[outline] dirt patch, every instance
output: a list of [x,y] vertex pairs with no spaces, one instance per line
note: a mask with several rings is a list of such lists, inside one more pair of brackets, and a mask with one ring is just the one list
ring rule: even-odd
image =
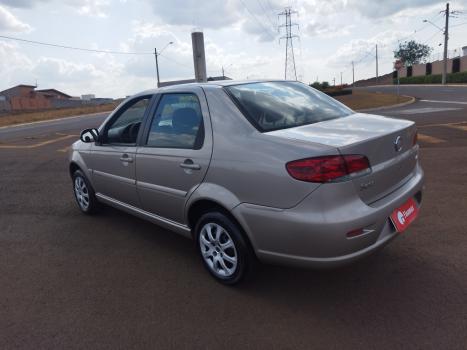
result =
[[113,103],[97,106],[85,106],[73,108],[56,109],[52,110],[43,111],[31,112],[16,114],[12,114],[0,116],[0,127],[10,125],[40,121],[56,119],[73,116],[79,115],[96,113],[112,111],[121,101],[117,101]]

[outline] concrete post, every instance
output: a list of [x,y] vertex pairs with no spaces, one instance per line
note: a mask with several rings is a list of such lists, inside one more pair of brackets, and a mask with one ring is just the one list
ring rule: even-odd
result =
[[447,70],[448,50],[448,41],[449,35],[448,37],[449,21],[449,3],[446,4],[445,19],[444,42],[443,64],[442,82],[443,86],[447,81]]
[[192,42],[193,56],[194,64],[195,78],[197,82],[206,82],[207,80],[206,65],[204,45],[204,39],[203,32],[192,32]]

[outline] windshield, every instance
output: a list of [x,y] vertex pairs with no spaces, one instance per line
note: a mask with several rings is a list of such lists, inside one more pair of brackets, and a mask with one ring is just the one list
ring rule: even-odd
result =
[[318,91],[304,84],[297,82],[260,82],[229,86],[225,88],[240,108],[243,113],[256,128],[263,132],[294,127],[347,116],[354,112],[325,94]]

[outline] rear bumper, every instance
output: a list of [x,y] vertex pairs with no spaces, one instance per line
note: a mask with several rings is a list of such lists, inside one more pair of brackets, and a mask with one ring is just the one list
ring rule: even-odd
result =
[[[245,230],[251,241],[257,256],[262,261],[276,264],[318,268],[339,266],[361,258],[384,246],[398,235],[389,218],[394,209],[400,206],[412,196],[420,207],[424,176],[421,167],[417,164],[410,179],[402,186],[382,199],[369,205],[365,204],[357,194],[354,186],[349,186],[348,183],[326,184],[321,186],[307,197],[298,206],[288,209],[279,209],[244,203],[234,208],[233,213]],[[349,239],[346,233],[361,228],[365,229],[365,234]]]

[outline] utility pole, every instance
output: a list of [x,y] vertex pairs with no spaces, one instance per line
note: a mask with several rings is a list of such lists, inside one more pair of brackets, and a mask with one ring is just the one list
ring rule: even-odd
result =
[[157,48],[155,48],[154,51],[156,66],[156,70],[157,84],[157,88],[161,87],[160,86],[159,68],[158,65],[158,55]]
[[222,75],[224,81],[225,79],[224,68],[222,65]]
[[156,65],[156,70],[157,84],[157,88],[161,87],[160,86],[160,80],[158,62],[158,56],[170,45],[174,43],[172,42],[168,42],[164,48],[158,52],[156,47],[154,50],[155,59]]
[[354,61],[352,61],[352,86],[354,86],[354,76],[355,78],[354,73]]
[[335,86],[335,76],[333,79],[333,86]]
[[204,36],[203,32],[196,31],[191,33],[192,39],[193,60],[194,64],[195,80],[198,82],[206,82],[207,80],[206,61],[205,57]]
[[445,16],[445,20],[444,41],[444,60],[443,65],[442,84],[444,85],[446,84],[447,72],[447,71],[448,41],[449,37],[448,37],[449,17],[449,3],[446,4]]
[[340,83],[341,87],[343,85],[343,81],[342,76],[343,76],[343,72],[340,72],[340,79],[341,85]]
[[378,46],[376,43],[376,84],[378,81]]
[[285,71],[284,76],[286,81],[289,74],[293,79],[297,80],[296,66],[295,61],[293,45],[293,39],[299,36],[292,34],[292,26],[298,26],[298,24],[292,23],[291,18],[292,14],[297,14],[297,11],[292,11],[291,7],[286,7],[283,12],[279,13],[279,16],[285,16],[285,24],[279,26],[278,28],[285,27],[285,35],[279,39],[279,43],[281,39],[286,39],[285,65]]

